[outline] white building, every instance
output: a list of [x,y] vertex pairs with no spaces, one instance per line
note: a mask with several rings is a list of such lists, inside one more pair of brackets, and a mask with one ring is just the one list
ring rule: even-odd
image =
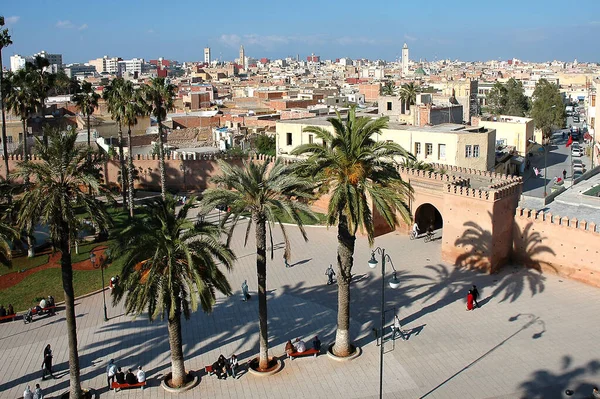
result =
[[211,50],[209,47],[205,47],[207,48],[204,48],[204,63],[206,64],[210,64],[211,62]]
[[11,71],[17,71],[20,69],[24,68],[27,62],[33,62],[37,56],[47,59],[49,63],[48,72],[55,73],[62,69],[62,54],[50,54],[44,51],[40,51],[42,52],[37,53],[32,56],[23,57],[17,54],[10,57]]
[[138,75],[142,73],[142,65],[144,64],[144,60],[135,58],[134,59],[128,60],[118,61],[118,74],[121,75],[125,73],[129,73],[133,75],[133,74],[137,73]]
[[118,72],[118,64],[121,59],[117,57],[113,57],[104,56],[104,57],[89,61],[88,64],[95,66],[97,73],[107,73],[115,76]]
[[86,64],[74,63],[76,64],[70,64],[66,66],[64,70],[66,74],[70,79],[76,76],[93,76],[97,72],[96,67],[92,65]]
[[27,61],[31,61],[31,57],[23,57],[17,54],[16,54],[10,57],[10,70],[14,72],[24,68]]
[[406,43],[405,42],[402,51],[402,74],[403,76],[407,76],[409,71],[409,51],[408,47]]

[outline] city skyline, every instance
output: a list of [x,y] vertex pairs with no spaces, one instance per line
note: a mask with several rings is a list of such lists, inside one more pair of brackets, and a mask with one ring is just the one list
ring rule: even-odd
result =
[[65,63],[83,62],[106,55],[122,57],[151,59],[161,57],[183,61],[203,61],[203,47],[210,47],[212,58],[230,62],[237,57],[240,45],[244,45],[246,55],[255,58],[267,57],[273,59],[299,55],[303,59],[312,53],[320,55],[322,59],[334,59],[343,57],[394,60],[400,59],[403,43],[408,43],[412,60],[458,59],[466,61],[480,61],[516,58],[533,62],[560,60],[564,61],[599,62],[600,44],[596,39],[600,35],[600,4],[595,0],[581,0],[575,8],[563,2],[545,3],[536,0],[527,3],[510,0],[497,9],[471,0],[462,1],[458,8],[439,1],[429,3],[427,10],[416,4],[401,5],[393,3],[377,8],[366,8],[356,1],[322,3],[309,0],[293,8],[274,5],[258,9],[247,3],[234,1],[226,11],[214,3],[201,5],[191,2],[173,3],[166,7],[154,0],[144,2],[144,7],[122,2],[89,3],[84,9],[77,3],[68,0],[60,9],[48,1],[32,8],[16,2],[4,5],[2,11],[14,43],[3,51],[3,64],[8,65],[10,56],[15,54],[28,55],[44,50],[50,53],[63,53]]

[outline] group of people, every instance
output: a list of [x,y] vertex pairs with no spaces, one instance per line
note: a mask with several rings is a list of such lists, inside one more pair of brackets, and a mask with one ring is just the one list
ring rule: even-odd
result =
[[23,399],[42,399],[44,398],[42,390],[39,384],[35,384],[35,389],[33,392],[28,384],[23,394]]
[[[288,340],[285,346],[285,351],[288,356],[294,353],[301,353],[307,350],[305,342],[298,337],[293,344],[291,340]],[[317,336],[313,338],[312,344],[312,348],[320,352],[321,346],[321,342]]]
[[3,317],[13,315],[15,314],[12,304],[9,304],[7,308],[3,308],[5,307],[2,305],[0,305],[0,317]]
[[237,357],[234,353],[228,360],[221,354],[216,362],[212,364],[212,368],[213,372],[217,375],[218,379],[226,379],[228,375],[234,378],[238,377],[237,376],[237,372],[239,365]]
[[473,288],[468,291],[467,298],[467,311],[473,310],[475,306],[476,307],[479,308],[479,304],[478,304],[477,300],[479,297],[479,292],[476,286],[477,285],[472,285]]
[[142,382],[146,382],[146,375],[141,366],[139,366],[137,371],[135,375],[130,367],[125,374],[122,370],[122,368],[117,366],[114,359],[110,359],[106,369],[107,375],[107,379],[108,389],[111,390],[112,388],[112,382],[116,381],[117,383],[122,384],[128,384],[133,385]]

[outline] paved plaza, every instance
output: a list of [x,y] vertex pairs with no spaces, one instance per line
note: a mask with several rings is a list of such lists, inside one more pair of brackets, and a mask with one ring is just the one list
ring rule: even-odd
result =
[[[572,281],[508,266],[498,275],[489,275],[454,267],[440,261],[441,239],[427,244],[421,240],[411,241],[404,235],[393,233],[378,238],[375,244],[387,248],[402,284],[394,291],[386,284],[386,306],[397,310],[409,340],[385,343],[384,398],[562,398],[566,389],[576,390],[572,397],[589,397],[592,385],[600,384],[600,320],[598,316],[600,290]],[[214,362],[221,353],[228,357],[235,352],[243,363],[258,353],[258,326],[254,245],[252,234],[247,246],[243,246],[244,226],[240,226],[233,241],[233,248],[239,259],[228,277],[236,293],[229,298],[220,296],[212,314],[195,313],[189,321],[182,321],[186,368],[199,371],[201,382],[179,398],[377,398],[379,386],[379,351],[372,328],[378,327],[381,283],[379,269],[371,270],[367,265],[370,254],[365,237],[358,238],[352,288],[352,334],[363,351],[361,356],[351,362],[336,362],[325,356],[284,360],[283,370],[271,377],[258,377],[243,372],[238,379],[221,380],[204,374],[203,367]],[[135,318],[123,315],[123,308],[109,306],[109,322],[102,321],[102,295],[95,294],[76,301],[82,386],[95,388],[102,397],[131,398],[168,398],[177,396],[166,393],[159,385],[159,380],[170,368],[166,322],[149,323],[145,315]],[[335,266],[336,230],[310,226],[308,230],[309,242],[305,243],[296,229],[289,229],[292,245],[291,268],[284,268],[281,234],[274,229],[274,258],[268,266],[270,354],[281,357],[286,340],[302,336],[308,343],[316,333],[325,345],[335,336],[337,285],[326,286],[325,268],[332,262]],[[56,316],[40,318],[27,325],[20,321],[0,325],[0,399],[19,398],[27,384],[40,383],[48,398],[68,390],[68,354],[63,311]],[[124,369],[143,366],[147,373],[149,386],[145,389],[108,393],[104,368],[111,357]],[[40,382],[43,347],[49,342],[53,347],[56,380]],[[476,284],[481,291],[480,308],[470,312],[465,310],[465,297],[472,284]],[[240,284],[247,279],[253,299],[242,303]],[[388,325],[392,322],[392,312],[388,312]]]

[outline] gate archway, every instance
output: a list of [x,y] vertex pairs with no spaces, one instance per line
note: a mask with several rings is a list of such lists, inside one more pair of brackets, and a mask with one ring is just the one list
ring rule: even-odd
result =
[[429,203],[425,203],[418,207],[415,213],[415,220],[421,230],[424,231],[430,226],[432,226],[434,231],[443,228],[443,219],[441,214],[437,208],[433,205]]

